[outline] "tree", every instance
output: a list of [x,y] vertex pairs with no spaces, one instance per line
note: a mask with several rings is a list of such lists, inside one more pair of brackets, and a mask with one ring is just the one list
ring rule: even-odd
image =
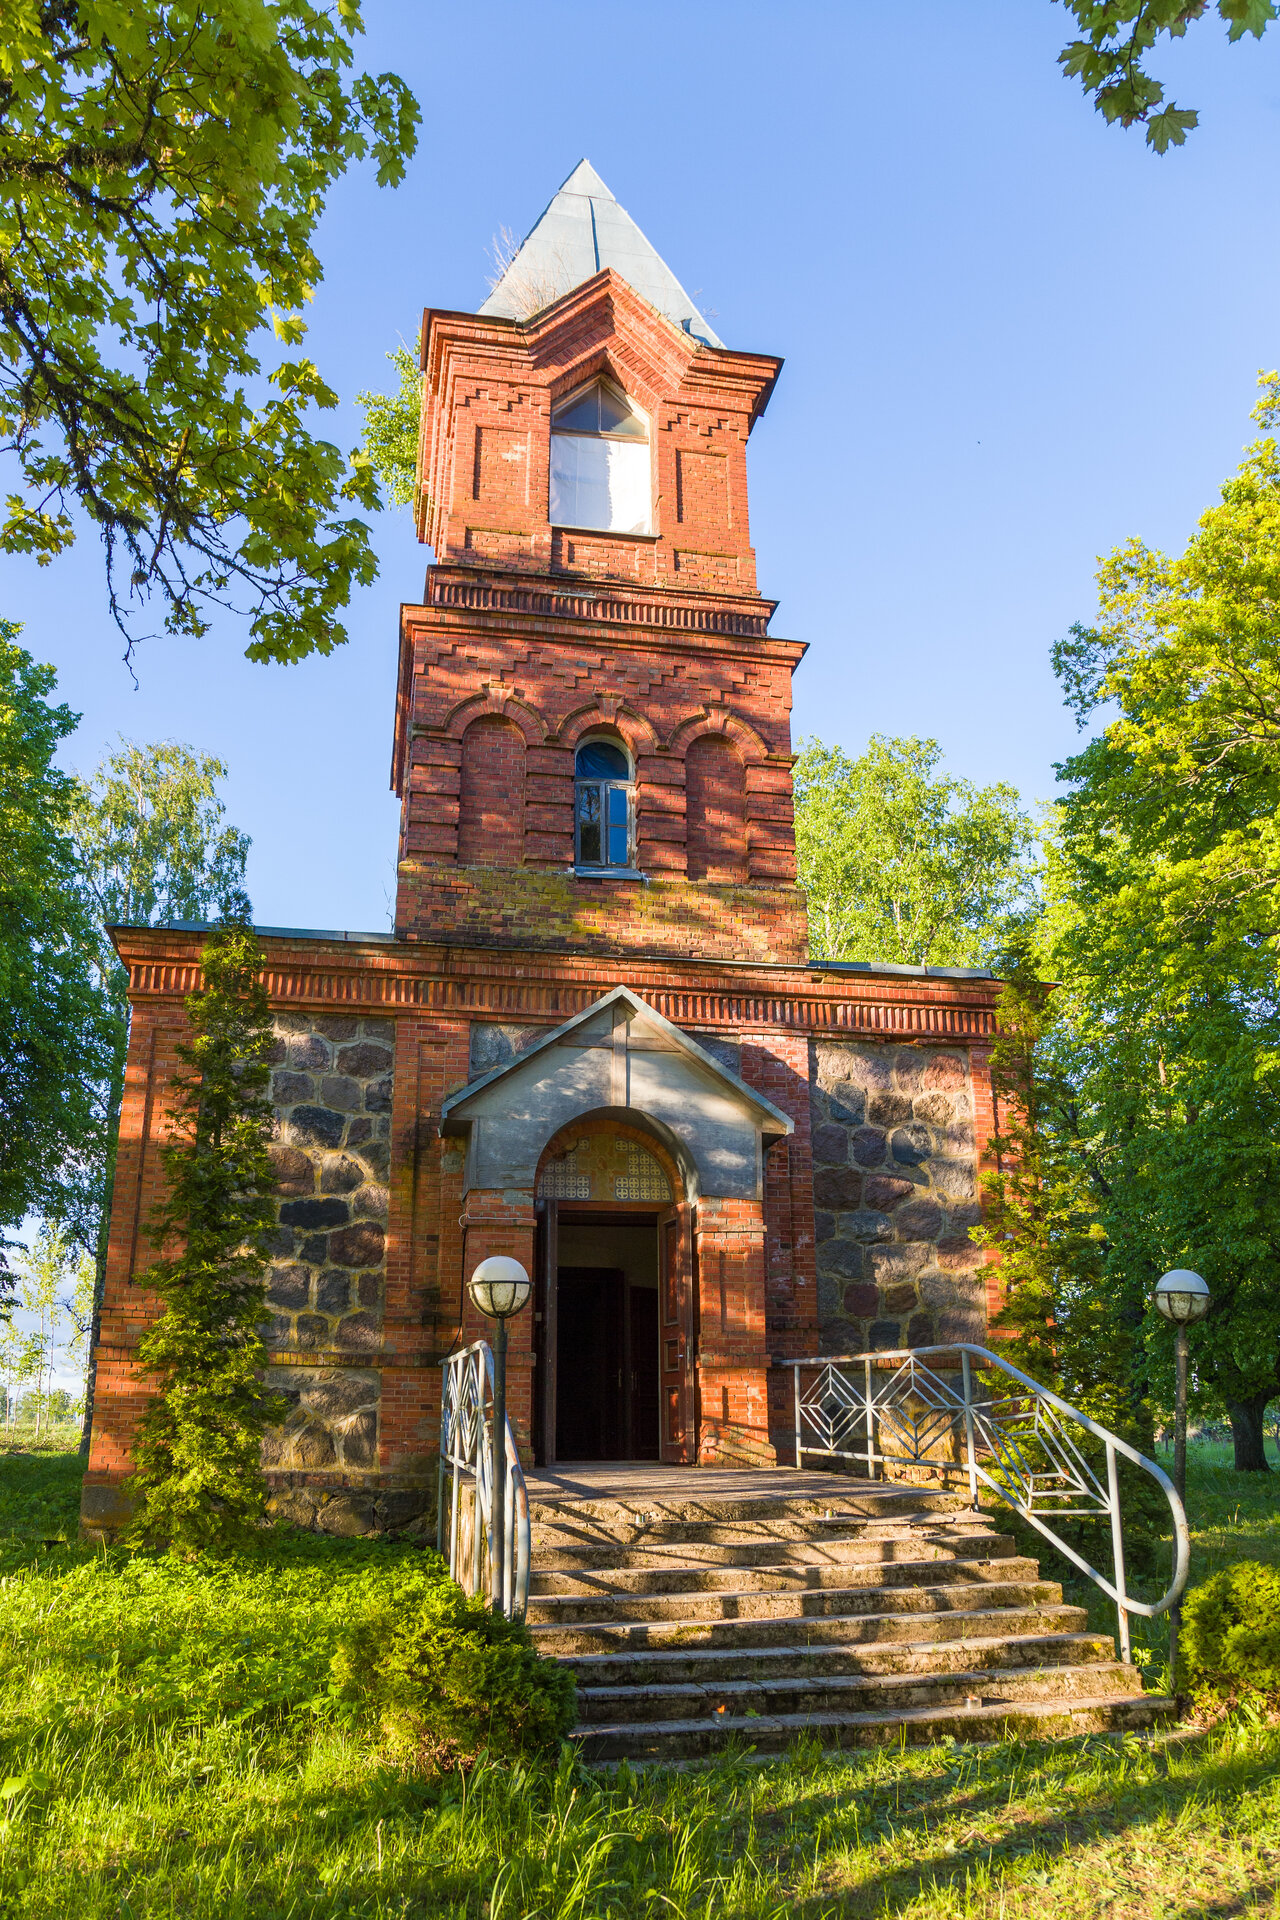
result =
[[36,1325],[29,1330],[19,1376],[34,1377],[33,1417],[37,1437],[48,1412],[59,1330],[65,1313],[58,1292],[68,1281],[79,1263],[64,1235],[57,1227],[45,1222],[38,1230],[34,1244],[20,1255],[16,1264],[19,1278],[19,1302],[24,1311],[35,1319]]
[[[102,761],[91,780],[76,786],[71,817],[81,874],[97,926],[97,966],[110,1020],[112,1059],[103,1104],[105,1122],[100,1152],[89,1166],[86,1205],[91,1218],[96,1265],[91,1352],[96,1343],[103,1290],[128,1031],[127,972],[114,949],[107,928],[248,916],[249,906],[243,883],[250,838],[228,824],[216,784],[228,774],[224,762],[172,741],[144,745],[124,741]],[[82,1450],[87,1452],[93,1411],[94,1375],[92,1359],[86,1390]]]
[[[1147,144],[1160,153],[1185,142],[1187,132],[1198,124],[1198,112],[1164,103],[1164,89],[1144,67],[1145,58],[1162,37],[1179,38],[1209,10],[1208,0],[1063,0],[1084,36],[1069,43],[1058,59],[1068,77],[1077,77],[1109,123],[1145,125]],[[1233,44],[1247,34],[1259,39],[1276,14],[1275,0],[1216,0],[1216,10]]]
[[[1072,1035],[1072,1081],[1107,1188],[1098,1215],[1106,1228],[1105,1285],[1111,1294],[1145,1307],[1162,1269],[1187,1264],[1206,1273],[1215,1305],[1193,1340],[1201,1392],[1229,1412],[1239,1469],[1264,1471],[1263,1426],[1266,1405],[1280,1390],[1280,1311],[1273,1278],[1280,1255],[1280,851],[1275,825],[1280,781],[1280,458],[1270,432],[1255,442],[1180,556],[1167,557],[1132,540],[1102,563],[1098,627],[1076,627],[1058,649],[1055,663],[1082,725],[1108,705],[1114,716],[1061,772],[1071,790],[1047,839],[1045,968],[1065,985],[1063,1022]],[[1169,1331],[1148,1314],[1146,1340],[1154,1390],[1169,1395]],[[1254,418],[1273,429],[1280,404],[1280,380],[1269,374]]]
[[385,357],[395,366],[400,381],[396,392],[390,396],[366,389],[356,396],[365,416],[364,450],[392,502],[398,505],[416,504],[418,484],[418,448],[421,407],[421,376],[416,356],[403,344]]
[[1024,911],[1032,898],[1033,878],[1029,857],[1034,835],[1014,789],[1002,782],[979,790],[967,781],[935,774],[942,752],[935,741],[873,738],[858,760],[817,740],[802,741],[795,768],[796,837],[799,878],[807,893],[812,948],[823,956],[917,964],[980,965],[1010,917]]
[[270,334],[288,351],[306,334],[301,314],[322,274],[312,242],[330,188],[352,161],[373,154],[380,184],[399,182],[416,144],[417,103],[395,74],[346,76],[363,22],[354,0],[329,11],[296,0],[10,0],[0,50],[0,439],[15,456],[22,483],[0,525],[0,549],[50,560],[73,542],[77,504],[104,540],[110,608],[132,646],[139,603],[157,595],[170,630],[199,636],[217,606],[248,614],[252,659],[296,660],[347,638],[338,618],[354,587],[376,576],[368,527],[347,510],[378,505],[369,462],[312,435],[311,409],[333,409],[338,398],[309,359],[263,357]]
[[55,751],[79,721],[67,706],[49,703],[56,675],[16,644],[19,628],[0,621],[0,965],[0,1234],[34,1212],[56,1219],[74,1210],[84,1168],[101,1152],[104,1134],[103,1090],[110,1074],[112,1035],[96,980],[97,936],[83,893],[71,830],[74,782],[54,765]]
[[177,1101],[163,1163],[169,1192],[152,1216],[150,1235],[161,1256],[141,1280],[162,1299],[163,1311],[138,1344],[137,1363],[158,1388],[140,1424],[131,1489],[137,1498],[132,1535],[188,1552],[233,1545],[262,1513],[266,1498],[259,1457],[262,1433],[283,1417],[286,1403],[263,1385],[266,1249],[274,1218],[275,1180],[268,1154],[273,1115],[267,1089],[272,1033],[258,947],[248,926],[230,921],[214,931],[202,952],[203,988],[186,1000],[193,1038],[178,1050],[188,1072],[176,1082]]

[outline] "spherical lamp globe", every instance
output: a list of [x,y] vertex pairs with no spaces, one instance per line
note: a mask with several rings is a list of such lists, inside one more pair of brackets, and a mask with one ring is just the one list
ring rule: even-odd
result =
[[1165,1273],[1157,1284],[1155,1291],[1155,1304],[1164,1317],[1175,1323],[1184,1325],[1198,1320],[1206,1314],[1211,1303],[1210,1291],[1203,1277],[1190,1269],[1176,1269]]
[[469,1292],[474,1303],[480,1312],[493,1319],[504,1320],[516,1314],[526,1306],[531,1295],[532,1287],[528,1274],[519,1262],[509,1256],[495,1255],[482,1260],[474,1271],[469,1282]]

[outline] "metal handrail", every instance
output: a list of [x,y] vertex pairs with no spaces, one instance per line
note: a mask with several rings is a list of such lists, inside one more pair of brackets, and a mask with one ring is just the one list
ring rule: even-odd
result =
[[[793,1369],[796,1467],[812,1454],[863,1463],[874,1480],[876,1466],[946,1466],[938,1451],[963,1434],[963,1460],[975,1509],[979,1483],[1006,1503],[1082,1571],[1116,1604],[1122,1660],[1130,1661],[1129,1614],[1153,1618],[1175,1607],[1187,1584],[1190,1545],[1185,1509],[1173,1483],[1155,1462],[993,1352],[966,1342],[942,1346],[782,1361]],[[1117,1456],[1122,1456],[1149,1473],[1165,1493],[1174,1520],[1175,1562],[1170,1587],[1156,1603],[1141,1602],[1127,1593]],[[1109,1518],[1113,1561],[1111,1580],[1057,1534],[1047,1519]],[[1063,1422],[1070,1421],[1104,1444],[1106,1463],[1106,1488]],[[983,1396],[975,1390],[975,1372],[1002,1373],[1018,1390]],[[924,1363],[941,1355],[958,1356],[960,1385],[954,1384],[955,1366],[945,1370]],[[876,1445],[877,1437],[903,1443],[905,1451],[891,1453]],[[816,1370],[818,1376],[801,1391],[801,1371]],[[844,1444],[862,1434],[856,1447]]]
[[[449,1571],[456,1581],[466,1571],[471,1593],[484,1592],[508,1618],[523,1620],[527,1605],[531,1548],[528,1492],[510,1419],[505,1420],[505,1459],[501,1570],[493,1565],[493,1355],[486,1341],[478,1341],[443,1360],[437,1547],[444,1554],[447,1510]],[[469,1505],[463,1503],[462,1492],[469,1483],[475,1490]]]

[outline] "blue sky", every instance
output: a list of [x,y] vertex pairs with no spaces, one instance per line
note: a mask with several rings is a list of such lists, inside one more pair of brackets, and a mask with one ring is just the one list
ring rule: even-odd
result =
[[[1010,779],[1031,802],[1052,794],[1052,765],[1076,739],[1047,665],[1051,642],[1091,609],[1094,556],[1134,533],[1162,546],[1181,543],[1240,455],[1257,369],[1280,361],[1275,195],[1280,33],[1230,49],[1215,21],[1157,57],[1171,95],[1203,116],[1185,148],[1162,159],[1103,121],[1054,64],[1070,23],[1050,0],[919,0],[911,6],[844,4],[472,4],[452,9],[368,0],[367,66],[399,70],[424,103],[422,140],[403,187],[386,193],[361,169],[333,195],[319,238],[326,275],[311,319],[310,350],[345,401],[335,433],[349,446],[359,433],[354,392],[386,381],[385,351],[415,333],[423,305],[472,308],[486,295],[487,245],[503,224],[522,233],[585,153],[732,346],[783,354],[787,366],[750,449],[753,525],[762,590],[781,602],[773,630],[811,643],[796,683],[795,726],[858,751],[872,731],[936,736],[952,769],[976,780]],[[249,879],[258,921],[282,926],[385,928],[393,890],[396,809],[387,787],[399,601],[419,597],[425,560],[405,514],[386,513],[376,529],[382,576],[351,608],[349,645],[331,659],[267,669],[243,661],[244,631],[230,618],[205,642],[155,640],[137,654],[135,689],[109,619],[94,536],[49,569],[6,559],[0,611],[25,622],[25,645],[58,667],[61,695],[84,716],[65,758],[87,771],[116,736],[179,739],[227,760],[230,817],[254,838]]]

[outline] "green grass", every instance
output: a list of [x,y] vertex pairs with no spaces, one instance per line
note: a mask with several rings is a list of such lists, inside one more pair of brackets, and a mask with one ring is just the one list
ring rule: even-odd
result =
[[[74,1518],[77,1461],[9,1454],[0,1470],[0,1916],[34,1920],[402,1920],[405,1915],[488,1920],[668,1920],[668,1916],[939,1916],[1217,1920],[1240,1914],[1280,1914],[1280,1729],[1241,1713],[1205,1736],[871,1752],[840,1759],[809,1750],[760,1768],[740,1756],[708,1771],[585,1779],[568,1764],[556,1775],[482,1766],[469,1782],[430,1788],[383,1766],[362,1729],[341,1719],[325,1686],[330,1648],[367,1597],[414,1565],[413,1550],[293,1536],[270,1540],[259,1555],[209,1567],[44,1543]],[[1251,1478],[1196,1456],[1190,1481],[1197,1578],[1236,1557],[1280,1558],[1280,1476]]]

